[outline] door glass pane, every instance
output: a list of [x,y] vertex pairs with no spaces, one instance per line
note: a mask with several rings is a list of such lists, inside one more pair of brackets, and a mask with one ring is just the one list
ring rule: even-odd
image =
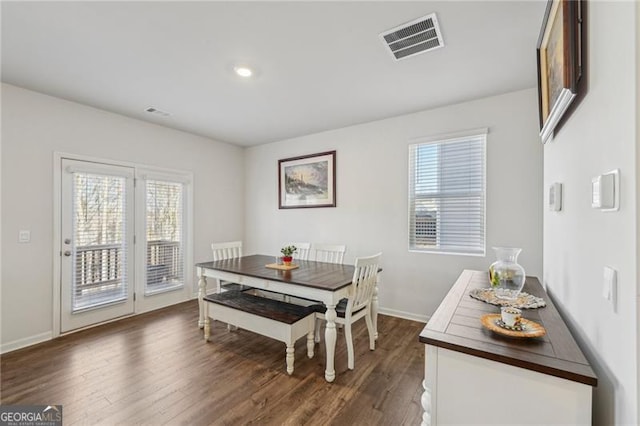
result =
[[146,180],[146,206],[147,274],[145,289],[146,294],[178,288],[184,286],[184,250],[183,227],[183,183],[155,180]]
[[83,173],[73,173],[73,216],[74,220],[73,241],[73,271],[72,312],[126,300],[127,296],[127,269],[125,227],[126,192],[125,188],[126,178],[117,176]]

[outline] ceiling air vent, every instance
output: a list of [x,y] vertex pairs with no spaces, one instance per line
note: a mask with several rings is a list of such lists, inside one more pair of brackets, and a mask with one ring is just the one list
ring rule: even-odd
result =
[[158,116],[165,117],[171,116],[171,113],[157,109],[158,108],[152,107],[151,106],[147,108],[146,107],[145,112],[153,114]]
[[444,44],[435,13],[433,13],[379,34],[383,42],[390,50],[396,61],[439,48],[444,46]]

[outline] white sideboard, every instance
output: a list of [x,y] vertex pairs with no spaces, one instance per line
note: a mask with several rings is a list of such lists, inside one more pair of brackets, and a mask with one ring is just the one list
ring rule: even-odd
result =
[[483,327],[480,321],[482,315],[499,312],[499,307],[471,298],[468,294],[471,289],[489,287],[488,272],[464,270],[420,335],[420,341],[425,343],[425,376],[422,403],[424,411],[422,426],[474,424],[547,425],[591,425],[592,387],[597,386],[597,379],[590,366],[552,302],[536,278],[528,277],[523,291],[545,299],[547,306],[539,309],[523,310],[523,317],[543,325],[548,333],[540,338],[515,338],[500,335]]

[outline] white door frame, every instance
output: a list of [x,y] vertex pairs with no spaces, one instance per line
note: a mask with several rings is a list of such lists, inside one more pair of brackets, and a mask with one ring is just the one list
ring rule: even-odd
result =
[[[60,337],[61,333],[61,265],[60,258],[62,254],[60,247],[62,218],[61,187],[62,177],[61,164],[63,158],[105,164],[110,164],[118,166],[132,167],[136,169],[154,170],[160,173],[182,174],[187,183],[185,193],[187,200],[185,204],[186,210],[184,216],[187,223],[185,239],[185,281],[183,301],[189,300],[194,293],[193,262],[193,173],[181,170],[153,167],[137,163],[62,152],[53,152],[53,160],[52,201],[53,209],[53,234],[52,251],[53,255],[52,276],[52,315],[52,338]],[[167,306],[178,302],[169,299],[161,293],[158,298],[164,298]],[[142,283],[136,283],[136,292],[142,296],[138,290],[138,286]],[[136,311],[133,315],[143,312]],[[148,310],[159,308],[155,306]],[[140,267],[136,264],[136,269]],[[138,272],[134,273],[139,276]]]

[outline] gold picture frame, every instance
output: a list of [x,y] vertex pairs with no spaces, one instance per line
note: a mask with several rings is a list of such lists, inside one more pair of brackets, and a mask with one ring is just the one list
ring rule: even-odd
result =
[[582,0],[549,0],[547,6],[537,46],[538,89],[539,99],[540,134],[543,144],[547,141],[578,93],[579,82],[583,74],[582,59]]

